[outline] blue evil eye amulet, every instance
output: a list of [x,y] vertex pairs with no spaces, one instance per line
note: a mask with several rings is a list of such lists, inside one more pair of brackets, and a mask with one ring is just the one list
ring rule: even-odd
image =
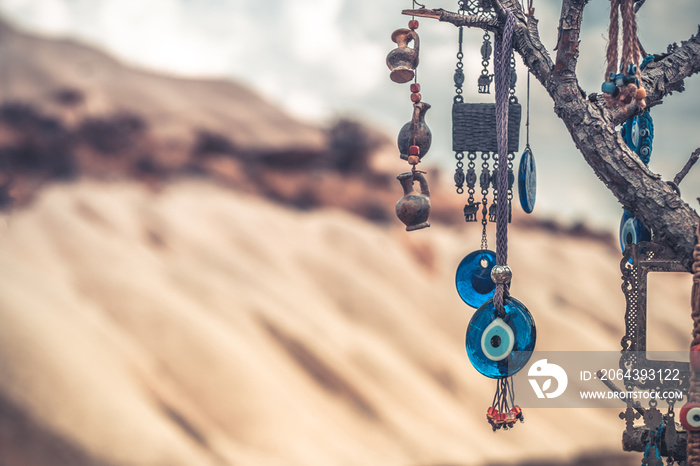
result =
[[499,379],[512,376],[524,367],[530,359],[531,353],[534,349],[536,340],[536,328],[533,317],[525,306],[515,298],[509,297],[504,300],[505,315],[500,317],[496,311],[493,300],[489,300],[478,309],[472,317],[467,328],[466,339],[466,350],[471,363],[476,370],[486,377]]

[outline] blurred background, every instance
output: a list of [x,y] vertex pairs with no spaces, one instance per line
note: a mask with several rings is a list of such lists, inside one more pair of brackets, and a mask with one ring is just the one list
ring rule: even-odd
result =
[[[0,295],[0,465],[389,465],[638,464],[642,454],[621,452],[622,423],[616,410],[531,410],[513,431],[493,433],[484,418],[495,387],[472,368],[464,350],[464,332],[472,312],[454,291],[454,271],[461,258],[481,245],[478,225],[464,223],[461,209],[467,198],[452,189],[451,109],[458,30],[446,23],[422,19],[419,76],[434,144],[424,160],[432,192],[431,228],[407,234],[393,212],[402,191],[394,176],[408,168],[398,157],[395,134],[412,115],[408,87],[390,82],[384,56],[394,47],[390,34],[409,20],[399,13],[410,1],[250,0],[0,0]],[[537,161],[539,187],[535,212],[528,216],[514,208],[509,261],[514,271],[512,294],[529,307],[538,326],[537,350],[618,350],[624,330],[624,297],[620,290],[618,231],[621,208],[577,152],[542,86],[532,80],[530,142]],[[686,91],[652,110],[656,134],[650,168],[670,181],[700,144],[696,129],[700,84],[696,75],[686,80]],[[649,282],[650,350],[686,350],[690,340],[690,275],[669,274]],[[700,4],[692,0],[648,1],[639,12],[639,36],[648,53],[660,53],[697,32]],[[585,10],[578,71],[582,89],[598,93],[605,66],[608,2],[595,0]],[[476,94],[482,32],[465,31],[466,101],[488,102],[493,96]],[[534,2],[543,44],[553,50],[561,4],[552,0]],[[694,207],[700,192],[700,169],[695,168],[680,185],[684,199]],[[518,56],[517,97],[526,103],[526,74]],[[456,2],[439,1],[426,7],[456,10]]]

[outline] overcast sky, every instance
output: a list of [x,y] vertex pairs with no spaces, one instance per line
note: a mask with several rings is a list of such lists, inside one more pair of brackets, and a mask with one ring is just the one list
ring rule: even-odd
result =
[[[395,46],[390,40],[391,31],[408,23],[399,11],[412,5],[408,0],[0,0],[0,14],[26,29],[50,35],[73,37],[98,46],[134,65],[180,75],[226,77],[243,82],[297,117],[322,124],[339,115],[357,116],[393,135],[411,116],[408,87],[390,82],[384,56]],[[576,151],[565,128],[553,113],[551,100],[538,83],[532,81],[531,144],[537,161],[539,186],[536,211],[568,220],[585,219],[600,227],[616,230],[620,207]],[[426,118],[434,137],[433,147],[425,159],[448,169],[452,165],[450,116],[457,33],[452,25],[424,19],[420,23],[421,50],[419,74],[424,100],[433,105]],[[657,130],[650,168],[670,180],[700,143],[700,81],[697,76],[687,80],[688,92],[672,98],[652,112]],[[639,15],[639,36],[648,52],[663,52],[669,42],[685,40],[697,31],[700,20],[700,0],[647,0]],[[588,92],[598,92],[602,81],[609,1],[591,0],[584,17],[579,74],[581,85]],[[468,30],[465,61],[467,101],[487,101],[494,96],[478,96],[475,91],[480,65],[479,50],[482,33]],[[560,0],[534,0],[543,44],[552,50],[556,37]],[[684,197],[695,208],[700,191],[700,166],[681,185]],[[525,102],[525,75],[521,65],[516,95]],[[435,0],[427,7],[455,10],[456,1]],[[397,171],[406,168],[397,158]]]

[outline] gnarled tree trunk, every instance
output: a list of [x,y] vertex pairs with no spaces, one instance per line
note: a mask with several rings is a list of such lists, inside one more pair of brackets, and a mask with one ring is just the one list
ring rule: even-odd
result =
[[[649,170],[635,153],[631,151],[616,130],[616,126],[643,110],[634,104],[624,108],[610,108],[596,94],[586,95],[579,86],[576,71],[582,15],[588,0],[563,0],[555,62],[539,39],[538,23],[534,16],[526,17],[518,0],[490,0],[497,14],[497,19],[486,20],[480,17],[453,13],[443,10],[405,10],[406,14],[432,18],[459,26],[476,27],[499,33],[506,8],[510,9],[517,18],[513,46],[532,74],[545,88],[553,100],[555,112],[562,119],[578,149],[599,178],[624,207],[654,231],[654,240],[671,248],[679,260],[689,271],[692,263],[692,251],[696,241],[695,231],[699,218],[697,213],[683,201],[671,185]],[[661,103],[662,99],[672,91],[682,91],[684,79],[700,70],[700,34],[696,34],[670,53],[659,57],[647,66],[642,75],[643,86],[647,91],[647,106],[652,107]]]

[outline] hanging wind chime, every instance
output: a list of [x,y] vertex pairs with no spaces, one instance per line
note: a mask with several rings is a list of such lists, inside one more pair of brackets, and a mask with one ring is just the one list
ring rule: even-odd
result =
[[[463,27],[459,28],[457,62],[454,78],[456,94],[453,100],[453,148],[457,162],[454,180],[458,193],[463,193],[466,182],[468,197],[464,212],[466,222],[476,222],[481,213],[482,236],[480,249],[469,253],[458,265],[456,275],[457,292],[466,304],[477,309],[467,326],[466,347],[469,360],[478,372],[497,381],[494,398],[485,415],[493,430],[512,428],[518,420],[524,421],[522,410],[515,404],[512,376],[525,366],[535,345],[536,329],[532,316],[523,304],[508,294],[513,272],[507,264],[507,231],[511,216],[512,186],[514,182],[512,163],[518,146],[521,109],[515,96],[516,75],[511,45],[515,17],[508,10],[502,34],[495,37],[494,74],[489,74],[488,69],[492,49],[489,33],[485,30],[481,50],[483,68],[477,82],[479,94],[490,94],[490,85],[495,78],[496,103],[464,103],[462,86],[465,80],[463,58]],[[534,164],[528,142],[519,173],[520,197],[525,212],[531,212],[534,205]],[[459,14],[493,15],[487,6],[474,2],[459,1]],[[497,251],[488,250],[487,226],[489,221],[496,223]],[[477,179],[476,168],[477,153],[482,161],[480,174]],[[474,197],[478,179],[481,198],[477,203]],[[492,188],[493,201],[488,206],[488,196]],[[464,169],[465,153],[468,161],[466,175]]]
[[[491,84],[495,81],[496,103],[464,103],[463,90],[465,79],[463,59],[464,31],[459,27],[457,63],[454,75],[455,94],[452,111],[453,131],[453,148],[457,162],[454,179],[458,194],[463,194],[466,186],[468,198],[463,212],[467,223],[481,221],[481,247],[465,256],[456,270],[456,285],[458,293],[465,303],[476,310],[470,320],[466,331],[466,349],[470,362],[479,373],[497,381],[494,398],[485,416],[494,430],[512,428],[518,420],[524,421],[522,411],[515,403],[512,377],[526,365],[535,346],[536,328],[531,314],[521,302],[510,296],[511,269],[507,264],[508,224],[511,220],[514,177],[513,162],[518,149],[521,107],[515,94],[516,74],[512,44],[515,16],[507,9],[502,32],[496,36],[492,47],[489,33],[485,29],[481,48],[482,70],[477,80],[479,94],[489,94]],[[431,145],[430,133],[423,118],[429,106],[421,101],[415,73],[418,62],[419,39],[416,33],[417,21],[411,19],[408,29],[398,29],[391,37],[399,46],[386,57],[392,80],[400,83],[412,80],[413,119],[400,130],[398,141],[401,158],[413,166],[411,171],[398,175],[405,193],[396,207],[397,215],[409,231],[429,226],[427,220],[429,205],[427,182],[416,167]],[[536,179],[535,164],[529,142],[529,79],[528,75],[527,144],[519,165],[518,180],[519,200],[524,211],[529,214],[534,208]],[[459,13],[492,18],[496,15],[489,3],[481,0],[459,0]],[[496,222],[496,252],[488,248],[487,225]],[[493,51],[494,73],[490,74],[488,68]],[[421,193],[413,191],[414,181],[419,181]],[[477,159],[481,160],[481,170],[477,176]],[[477,181],[480,197],[476,200]],[[529,14],[533,11],[530,1]]]
[[[612,0],[608,38],[606,79],[601,88],[606,103],[612,107],[629,105],[634,99],[638,108],[645,109],[642,113],[627,120],[621,130],[621,135],[631,150],[637,154],[646,166],[648,165],[651,154],[653,138],[653,121],[645,103],[646,91],[641,85],[641,72],[653,59],[653,55],[646,55],[637,36],[636,14],[634,7],[634,0]],[[620,242],[623,252],[628,245],[651,240],[651,231],[628,210],[624,209],[620,225]],[[618,59],[620,17],[622,21],[622,49],[619,64]],[[646,56],[640,65],[639,60],[642,55]],[[619,65],[619,73],[615,72]]]
[[[411,94],[410,99],[413,104],[413,111],[411,120],[402,127],[399,133],[397,142],[401,160],[407,160],[412,169],[397,176],[405,195],[396,203],[396,213],[398,217],[406,226],[406,231],[411,231],[429,227],[430,195],[427,180],[424,176],[425,172],[419,171],[416,167],[427,153],[430,147],[433,135],[425,122],[425,115],[430,105],[423,101],[420,93],[421,87],[417,80],[417,68],[419,60],[420,39],[415,30],[419,27],[418,21],[413,18],[408,22],[408,28],[397,29],[390,38],[397,44],[397,48],[391,51],[386,58],[386,63],[390,70],[390,80],[401,84],[413,81],[410,87]],[[414,182],[419,182],[420,193],[414,190]],[[418,3],[414,0],[412,3],[414,8]]]

